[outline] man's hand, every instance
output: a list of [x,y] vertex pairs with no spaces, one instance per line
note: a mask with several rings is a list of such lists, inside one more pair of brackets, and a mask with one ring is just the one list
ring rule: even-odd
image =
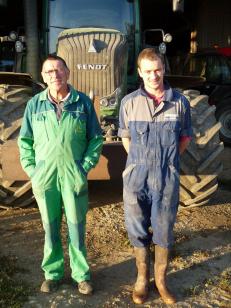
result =
[[179,147],[179,153],[182,154],[185,150],[189,144],[191,140],[191,137],[184,136],[180,138]]

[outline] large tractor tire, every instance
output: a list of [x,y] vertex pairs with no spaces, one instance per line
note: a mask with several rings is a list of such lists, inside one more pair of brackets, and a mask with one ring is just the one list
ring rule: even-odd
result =
[[[215,121],[214,112],[215,106],[208,106],[208,97],[203,95],[199,95],[199,92],[192,90],[188,90],[183,93],[190,100],[194,136],[189,146],[181,158],[180,195],[180,209],[198,206],[205,204],[210,200],[211,196],[216,190],[218,186],[217,181],[217,176],[222,170],[222,166],[219,155],[223,150],[223,144],[219,139],[219,130],[221,125]],[[1,139],[1,146],[8,140],[17,139],[26,103],[31,96],[35,94],[30,86],[0,84],[0,117]],[[7,181],[2,178],[2,173],[0,167],[0,207],[5,208],[15,206],[22,207],[28,205],[34,201],[31,191],[31,185],[30,181]]]
[[208,203],[212,194],[216,191],[218,186],[217,179],[218,174],[222,171],[222,165],[220,155],[224,148],[223,144],[219,138],[219,132],[221,125],[218,121],[217,123],[214,115],[215,107],[208,104],[208,97],[204,95],[200,95],[199,91],[191,90],[187,90],[182,93],[190,100],[193,132],[193,137],[189,146],[181,158],[180,194],[180,208],[188,208],[202,205]]
[[231,145],[231,99],[218,104],[218,105],[216,109],[216,116],[217,120],[221,123],[220,135],[221,141],[222,139],[224,143],[228,145]]
[[[31,192],[31,185],[30,181],[10,181],[3,178],[2,169],[2,147],[8,140],[16,140],[18,136],[26,104],[29,99],[36,93],[42,90],[42,86],[31,81],[28,76],[21,76],[12,77],[7,75],[0,79],[0,153],[1,162],[0,167],[0,208],[7,208],[13,206],[13,205],[24,206],[34,201]],[[2,82],[9,77],[10,82],[6,84]],[[21,85],[17,84],[20,79]],[[16,84],[12,84],[15,80]]]

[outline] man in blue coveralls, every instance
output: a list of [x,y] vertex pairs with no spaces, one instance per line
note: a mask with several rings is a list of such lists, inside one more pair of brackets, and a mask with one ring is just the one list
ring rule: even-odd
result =
[[134,248],[138,273],[133,292],[133,301],[137,304],[144,303],[148,295],[150,252],[149,247],[152,240],[155,245],[155,260],[154,269],[156,286],[164,302],[169,305],[177,301],[168,289],[166,282],[166,273],[168,265],[169,249],[174,242],[173,229],[179,204],[179,161],[180,155],[186,148],[191,138],[192,133],[189,103],[185,97],[164,82],[164,63],[161,55],[157,54],[154,48],[146,48],[138,56],[138,73],[143,80],[144,86],[126,96],[122,101],[120,111],[120,122],[119,135],[128,154],[126,167],[123,173],[125,222],[129,238]]

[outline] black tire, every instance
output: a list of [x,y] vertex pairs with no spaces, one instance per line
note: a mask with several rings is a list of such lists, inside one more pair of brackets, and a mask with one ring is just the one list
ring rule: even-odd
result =
[[217,107],[216,114],[217,122],[218,120],[221,124],[220,135],[221,140],[225,143],[229,145],[231,145],[231,100],[220,104]]
[[182,93],[190,100],[193,132],[193,137],[189,146],[181,158],[180,194],[180,208],[188,208],[207,204],[212,195],[217,189],[218,186],[217,181],[217,176],[222,170],[222,165],[220,155],[224,148],[223,144],[219,138],[219,132],[221,124],[216,121],[214,114],[215,110],[215,106],[210,106],[208,103],[208,96],[202,95],[197,91],[193,90],[187,90]]
[[[223,150],[223,143],[220,143],[219,136],[220,123],[217,123],[214,116],[214,112],[215,106],[208,106],[208,97],[200,94],[196,91],[189,90],[184,92],[190,102],[192,117],[192,122],[194,134],[193,138],[189,146],[181,158],[180,195],[180,208],[187,208],[202,205],[207,203],[217,188],[217,176],[222,171],[222,166],[219,155]],[[1,127],[1,145],[8,140],[17,138],[26,103],[33,94],[31,87],[26,86],[0,85],[0,108],[2,109],[0,113]],[[31,191],[31,185],[30,181],[23,181],[19,182],[15,181],[10,182],[5,180],[0,176],[0,196],[2,207],[11,207],[15,205],[22,207],[29,204],[34,201]]]
[[[33,95],[42,90],[43,86],[39,83],[35,83],[26,76],[21,77],[15,74],[15,79],[13,74],[11,75],[1,76],[0,82],[0,126],[1,130],[0,137],[0,156],[1,154],[1,148],[8,140],[17,140],[26,104]],[[15,205],[20,206],[24,206],[34,201],[31,191],[31,185],[30,181],[9,181],[3,178],[2,171],[2,159],[1,157],[0,174],[0,208],[7,208]],[[14,81],[21,81],[22,85],[16,84],[10,84]],[[1,83],[3,80],[7,80],[9,77],[9,84],[5,84]]]

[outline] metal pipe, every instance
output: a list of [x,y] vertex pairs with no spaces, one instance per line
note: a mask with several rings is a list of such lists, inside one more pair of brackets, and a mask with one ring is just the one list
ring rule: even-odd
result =
[[38,24],[37,19],[38,21],[37,14],[38,14],[37,9],[37,0],[24,0],[24,12],[25,22],[26,42],[27,50],[26,55],[27,53],[26,60],[26,69],[27,73],[31,74],[33,78],[33,79],[38,80],[39,76],[39,52],[38,31]]

